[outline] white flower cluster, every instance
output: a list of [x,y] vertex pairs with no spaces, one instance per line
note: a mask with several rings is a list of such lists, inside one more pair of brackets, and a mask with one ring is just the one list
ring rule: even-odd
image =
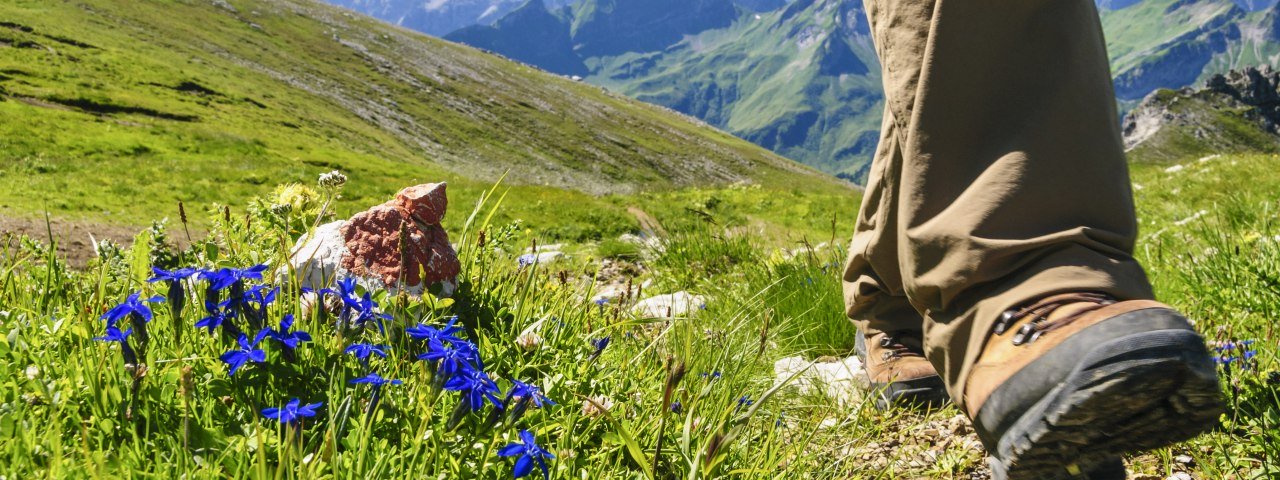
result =
[[331,172],[322,174],[319,177],[318,183],[321,188],[326,189],[335,190],[344,186],[347,181],[347,177],[339,171],[336,170]]

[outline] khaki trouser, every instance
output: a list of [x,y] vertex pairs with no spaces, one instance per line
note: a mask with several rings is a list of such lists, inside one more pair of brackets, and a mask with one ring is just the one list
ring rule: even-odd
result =
[[1103,36],[1093,0],[865,0],[871,31],[882,65],[886,104],[880,142],[872,166],[844,276],[848,316],[869,331],[922,331],[926,355],[943,377],[954,400],[963,406],[965,381],[999,315],[1009,308],[1050,294],[1082,290],[1106,292],[1120,299],[1152,298],[1151,288],[1140,265],[1132,257],[1137,228]]

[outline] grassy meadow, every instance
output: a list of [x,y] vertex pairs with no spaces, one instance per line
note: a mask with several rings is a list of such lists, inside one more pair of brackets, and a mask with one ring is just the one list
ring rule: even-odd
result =
[[[774,387],[773,362],[792,355],[820,361],[852,354],[854,331],[843,317],[838,272],[844,253],[837,247],[819,247],[818,226],[790,238],[752,226],[752,188],[674,193],[650,213],[666,228],[658,249],[610,240],[568,244],[569,258],[547,264],[522,264],[517,257],[540,238],[537,218],[495,221],[518,197],[499,187],[469,206],[455,200],[450,218],[463,265],[460,289],[451,299],[395,297],[369,292],[387,315],[386,327],[337,328],[333,313],[305,306],[291,277],[274,273],[294,235],[259,209],[253,222],[210,220],[210,235],[182,252],[167,246],[163,235],[145,233],[128,249],[107,249],[85,269],[70,269],[40,240],[10,237],[0,247],[0,475],[8,477],[380,478],[398,476],[438,478],[511,478],[520,456],[503,448],[523,449],[522,430],[532,434],[551,478],[985,478],[981,449],[953,406],[934,412],[876,411],[869,400],[843,404],[821,393]],[[1134,180],[1142,226],[1139,250],[1162,299],[1184,310],[1211,342],[1255,340],[1245,348],[1222,353],[1233,361],[1222,366],[1230,408],[1216,431],[1187,443],[1128,459],[1135,478],[1161,478],[1183,470],[1199,478],[1264,479],[1280,475],[1280,410],[1274,321],[1280,308],[1280,229],[1277,224],[1280,157],[1237,154],[1166,165],[1135,165]],[[221,355],[243,349],[231,335],[209,333],[194,326],[203,316],[203,281],[189,285],[185,310],[175,318],[168,303],[154,303],[144,370],[125,366],[119,344],[105,341],[103,314],[137,290],[145,297],[168,295],[164,282],[148,284],[152,266],[242,267],[271,264],[261,282],[282,288],[278,300],[266,307],[265,324],[274,328],[286,314],[313,339],[290,350],[271,337],[247,348],[263,350],[263,361],[247,363],[231,376]],[[454,315],[463,329],[454,335],[474,346],[496,393],[470,412],[469,393],[453,390],[436,362],[416,358],[434,347],[410,334],[420,325],[441,329]],[[673,320],[636,317],[627,307],[637,297],[682,290],[706,296],[705,306]],[[284,424],[261,414],[292,399],[319,405],[315,416]],[[609,282],[648,286],[626,298],[596,304],[591,294]],[[535,385],[549,401],[540,407],[505,394],[520,384]],[[362,361],[343,351],[353,344],[385,345],[386,356]],[[601,257],[634,266],[624,274],[603,272]],[[403,384],[350,383],[372,372]],[[801,235],[816,248],[791,256],[776,245],[799,247]],[[848,225],[837,225],[836,245],[848,234]],[[824,219],[829,212],[816,210],[802,215]],[[543,475],[535,458],[531,476]]]

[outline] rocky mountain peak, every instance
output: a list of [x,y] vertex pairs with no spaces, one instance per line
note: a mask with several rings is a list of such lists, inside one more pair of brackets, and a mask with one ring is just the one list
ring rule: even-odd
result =
[[1280,73],[1265,65],[1261,67],[1249,67],[1211,76],[1201,88],[1186,87],[1179,90],[1160,89],[1148,95],[1124,119],[1122,127],[1126,149],[1130,151],[1131,158],[1139,160],[1169,160],[1201,154],[1246,151],[1275,151],[1280,149]]
[[1255,108],[1269,123],[1272,131],[1278,133],[1277,127],[1280,123],[1280,72],[1275,71],[1269,64],[1258,67],[1251,67],[1240,70],[1232,70],[1225,74],[1215,74],[1206,81],[1205,90],[1228,96],[1241,103]]

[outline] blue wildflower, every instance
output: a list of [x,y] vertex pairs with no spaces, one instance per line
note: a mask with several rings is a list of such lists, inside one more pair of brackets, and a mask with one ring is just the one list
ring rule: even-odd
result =
[[508,402],[514,400],[523,404],[531,404],[541,409],[545,405],[556,405],[556,403],[545,396],[539,387],[513,379],[511,381],[513,385],[507,394],[507,398]]
[[681,414],[683,410],[682,402],[676,400],[671,403],[669,407],[671,412],[675,414]]
[[200,278],[210,283],[210,287],[220,291],[239,284],[243,285],[246,280],[263,280],[263,273],[269,268],[265,265],[260,264],[244,269],[224,268],[214,271],[205,271],[200,273]]
[[266,285],[256,285],[245,291],[242,303],[245,305],[256,304],[258,309],[249,311],[254,315],[250,315],[256,323],[255,327],[260,327],[262,323],[268,318],[268,308],[276,299],[280,291],[279,287],[270,288]]
[[312,337],[306,331],[295,331],[291,329],[295,320],[293,314],[286,314],[282,319],[277,329],[267,329],[267,335],[272,339],[279,342],[289,350],[296,349],[301,342],[308,342],[312,341]]
[[349,383],[354,384],[369,384],[377,388],[387,385],[401,385],[403,382],[397,379],[385,379],[375,372],[362,377],[351,380]]
[[118,327],[112,326],[106,327],[106,335],[92,338],[96,341],[112,342],[127,343],[127,337],[132,333],[132,329],[121,331]]
[[387,349],[388,347],[384,345],[362,344],[354,344],[347,347],[343,352],[354,355],[362,364],[367,365],[371,356],[374,355],[384,358],[388,357]]
[[433,341],[428,343],[428,351],[416,357],[421,360],[437,362],[437,373],[444,378],[450,378],[465,370],[474,369],[483,369],[483,363],[480,357],[478,349],[473,343],[462,340],[445,344]]
[[448,343],[464,341],[455,335],[463,330],[455,325],[459,317],[453,315],[443,327],[437,328],[423,324],[412,327],[406,328],[406,334],[412,338],[429,342]]
[[595,358],[602,354],[602,353],[607,347],[611,343],[611,339],[610,335],[605,337],[591,340],[590,343],[595,349],[589,358]]
[[366,292],[351,311],[355,313],[355,318],[350,320],[355,327],[361,327],[368,322],[373,320],[381,333],[385,333],[385,329],[383,321],[392,319],[391,315],[381,313],[377,311],[378,303],[372,300],[371,294]]
[[211,335],[217,327],[222,327],[229,334],[236,335],[240,334],[239,328],[235,327],[228,313],[216,308],[209,312],[208,316],[199,321],[195,325],[196,328],[206,328]]
[[448,380],[444,385],[445,390],[458,391],[464,395],[464,403],[473,411],[477,411],[482,408],[486,399],[497,409],[502,410],[502,404],[497,395],[502,393],[495,382],[483,371],[473,368],[465,368]]
[[182,268],[171,271],[164,270],[159,268],[153,267],[152,269],[154,276],[148,280],[148,283],[154,283],[162,281],[168,282],[168,290],[167,299],[174,318],[180,317],[185,305],[186,296],[185,293],[185,281],[198,273],[198,270],[191,268]]
[[265,418],[278,420],[281,424],[295,425],[305,418],[310,418],[317,415],[316,409],[321,407],[324,404],[321,402],[300,406],[300,399],[294,398],[279,408],[265,408],[261,413]]
[[145,299],[140,298],[141,292],[134,292],[123,302],[104,313],[100,318],[107,321],[108,326],[116,326],[120,320],[127,318],[132,319],[134,324],[149,322],[153,319],[153,311],[145,304],[163,302],[165,298],[158,296]]
[[107,342],[115,342],[120,344],[123,358],[126,364],[137,364],[138,362],[136,354],[128,342],[128,338],[133,331],[132,329],[122,331],[117,327],[113,325],[107,327],[104,336],[96,337],[92,340]]
[[599,306],[603,306],[608,303],[609,299],[606,297],[601,297],[594,300],[594,303]]
[[221,360],[230,366],[229,376],[233,376],[240,367],[249,362],[260,363],[265,362],[266,359],[265,352],[256,347],[265,335],[265,333],[259,333],[255,339],[251,343],[245,335],[241,334],[237,340],[240,349],[226,352],[220,356]]
[[518,456],[514,466],[513,474],[516,479],[529,475],[533,470],[535,464],[541,468],[545,479],[549,478],[549,471],[546,460],[554,459],[555,455],[537,445],[535,435],[527,430],[521,430],[519,434],[521,442],[508,444],[497,452],[502,457]]
[[533,265],[537,262],[537,256],[533,254],[524,254],[518,257],[517,261],[520,268],[524,268]]
[[744,407],[748,407],[754,404],[754,402],[748,395],[743,395],[738,399],[737,404],[737,408],[740,409]]
[[721,371],[715,371],[711,372],[704,372],[699,375],[704,379],[713,380],[718,379],[722,377]]
[[337,296],[341,300],[342,308],[339,317],[344,322],[348,321],[354,307],[358,307],[360,303],[360,299],[356,292],[356,279],[349,277],[336,282],[336,290],[327,288],[320,290],[319,294],[325,294]]

